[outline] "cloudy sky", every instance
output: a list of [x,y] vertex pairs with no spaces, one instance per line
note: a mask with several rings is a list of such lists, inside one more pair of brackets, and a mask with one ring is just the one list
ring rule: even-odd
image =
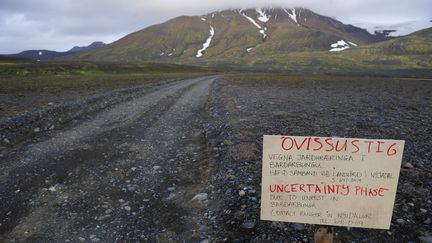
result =
[[167,0],[59,0],[0,0],[0,54],[13,53],[30,49],[46,49],[60,51],[65,51],[76,45],[87,45],[94,41],[112,42],[131,32],[136,31],[148,26],[159,23],[180,15],[198,15],[217,10],[232,8],[246,8],[270,6],[297,7],[306,7],[320,14],[333,17],[346,23],[362,25],[363,27],[383,25],[387,26],[413,23],[417,22],[428,23],[432,18],[432,0],[284,0],[261,0]]

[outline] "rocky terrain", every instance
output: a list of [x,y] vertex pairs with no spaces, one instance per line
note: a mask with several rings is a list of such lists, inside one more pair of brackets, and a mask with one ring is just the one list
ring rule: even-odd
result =
[[429,80],[386,78],[369,78],[316,75],[291,75],[232,74],[223,76],[212,76],[155,83],[94,93],[85,98],[78,93],[70,92],[63,105],[33,106],[31,114],[41,114],[39,118],[33,115],[29,118],[19,114],[2,117],[0,126],[2,138],[0,164],[0,242],[111,242],[116,241],[203,242],[311,242],[317,226],[311,225],[263,221],[259,220],[262,138],[262,134],[278,134],[399,139],[406,141],[403,162],[391,227],[389,231],[338,227],[332,228],[337,242],[431,242],[432,199],[431,142],[432,86]]
[[222,199],[218,208],[219,216],[215,222],[215,241],[232,241],[312,242],[315,226],[309,225],[259,221],[262,141],[262,134],[279,134],[371,138],[388,138],[405,140],[406,144],[391,227],[389,231],[334,227],[335,242],[431,242],[431,216],[432,196],[430,191],[432,173],[430,166],[432,153],[430,147],[432,101],[430,97],[432,86],[429,81],[413,80],[409,81],[386,78],[372,78],[305,76],[238,75],[226,78],[217,84],[212,95],[210,112],[215,126],[210,141],[217,168],[211,183],[215,188],[216,197]]

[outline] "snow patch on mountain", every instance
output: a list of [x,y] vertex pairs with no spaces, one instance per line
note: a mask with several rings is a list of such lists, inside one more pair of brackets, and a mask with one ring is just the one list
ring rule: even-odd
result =
[[283,10],[288,14],[288,15],[290,19],[294,21],[298,26],[299,24],[297,18],[297,16],[295,8],[291,9],[290,8],[291,13],[286,9]]
[[267,16],[265,12],[264,13],[263,9],[259,8],[257,8],[256,11],[259,15],[258,18],[258,20],[265,23],[268,22],[271,16]]
[[328,51],[332,52],[336,52],[345,50],[351,47],[352,46],[358,46],[358,45],[352,42],[348,41],[340,40],[341,41],[337,41],[337,42],[330,45],[333,48]]
[[264,37],[262,38],[266,38],[267,37],[266,30],[267,30],[264,26],[264,28],[259,25],[254,19],[248,16],[240,10],[239,13],[247,19],[252,23],[259,29],[259,33]]
[[205,18],[201,18],[202,21],[206,21],[206,19]]
[[174,48],[171,50],[173,51],[168,54],[169,57],[173,55],[175,53],[176,49]]
[[356,47],[358,46],[358,44],[348,41],[349,44]]
[[214,32],[214,27],[212,26],[210,26],[210,35],[207,39],[205,43],[203,43],[203,48],[201,48],[201,49],[197,51],[196,57],[198,58],[202,56],[204,51],[209,47],[213,37],[214,37],[215,31]]
[[252,18],[248,16],[247,15],[240,11],[240,14],[250,21],[252,23],[259,29],[261,29],[261,26]]

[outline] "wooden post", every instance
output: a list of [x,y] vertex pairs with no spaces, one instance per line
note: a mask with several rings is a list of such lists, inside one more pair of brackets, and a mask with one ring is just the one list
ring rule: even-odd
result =
[[314,236],[314,243],[333,243],[333,233],[331,229],[327,227],[320,227],[315,231]]

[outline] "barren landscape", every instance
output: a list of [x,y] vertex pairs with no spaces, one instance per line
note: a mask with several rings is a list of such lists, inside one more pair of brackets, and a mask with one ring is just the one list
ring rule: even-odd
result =
[[125,0],[63,1],[6,1],[0,1],[0,242],[6,242],[193,242],[202,243],[233,242],[336,243],[375,242],[432,243],[432,6],[430,1],[301,0],[204,1],[184,0],[150,1]]
[[[379,230],[333,227],[336,242],[429,242],[431,238],[432,198],[431,143],[432,85],[428,79],[289,74],[238,73],[221,75],[194,74],[195,77],[165,78],[122,86],[100,86],[67,88],[50,96],[34,89],[21,92],[2,106],[1,128],[0,197],[0,240],[7,242],[39,242],[140,241],[229,242],[244,241],[311,242],[316,226],[310,225],[263,221],[259,220],[262,140],[263,134],[279,134],[343,137],[399,139],[406,142],[391,228],[387,230]],[[13,94],[9,88],[3,88],[2,97]]]

